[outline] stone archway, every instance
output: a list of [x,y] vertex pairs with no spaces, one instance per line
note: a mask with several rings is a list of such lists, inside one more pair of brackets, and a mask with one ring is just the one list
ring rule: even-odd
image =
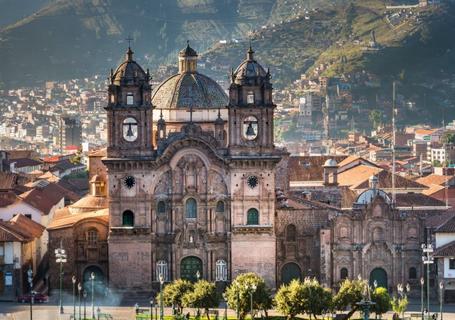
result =
[[375,280],[377,282],[377,286],[386,288],[388,291],[388,285],[387,272],[382,268],[379,267],[375,268],[371,271],[370,276],[369,282],[372,287],[374,283]]
[[193,282],[197,281],[197,274],[199,271],[199,275],[201,279],[203,275],[202,271],[202,261],[200,258],[193,256],[188,256],[190,257],[186,257],[181,260],[180,269],[180,278],[185,279]]
[[290,262],[292,263],[287,263],[282,267],[281,274],[281,279],[282,283],[287,284],[293,280],[293,279],[297,279],[300,280],[302,276],[301,270],[299,266],[295,263]]
[[91,295],[92,287],[91,276],[92,272],[95,276],[93,283],[94,294],[98,296],[105,296],[107,288],[105,276],[101,268],[94,265],[86,267],[83,273],[83,286],[89,296]]

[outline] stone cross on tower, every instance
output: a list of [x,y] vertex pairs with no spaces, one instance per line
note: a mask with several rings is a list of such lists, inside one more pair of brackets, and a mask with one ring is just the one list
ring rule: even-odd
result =
[[131,45],[131,41],[135,40],[130,36],[132,35],[130,35],[124,40],[128,41],[128,46],[130,49]]

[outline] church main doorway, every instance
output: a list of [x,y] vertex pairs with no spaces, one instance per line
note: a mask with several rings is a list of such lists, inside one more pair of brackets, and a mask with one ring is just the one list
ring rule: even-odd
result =
[[382,287],[388,289],[387,273],[386,272],[383,268],[378,268],[380,267],[373,269],[370,274],[369,284],[373,287],[375,280],[376,282],[378,287]]
[[293,279],[297,279],[300,280],[301,278],[301,270],[299,266],[295,263],[287,263],[282,267],[281,276],[282,283],[286,284],[290,283]]
[[84,270],[83,277],[83,285],[84,289],[90,296],[92,288],[91,274],[93,273],[95,276],[93,283],[94,294],[98,296],[104,296],[106,293],[107,288],[105,284],[105,278],[103,273],[101,269],[97,266],[89,266]]
[[199,275],[202,279],[202,261],[198,257],[190,256],[185,258],[181,260],[180,275],[183,280],[184,279],[194,282],[198,280],[197,277],[199,271]]

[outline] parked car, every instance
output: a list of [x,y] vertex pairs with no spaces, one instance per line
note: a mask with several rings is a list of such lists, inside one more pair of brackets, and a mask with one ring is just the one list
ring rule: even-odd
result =
[[[36,303],[44,303],[49,301],[49,297],[47,295],[43,294],[33,291],[33,302]],[[17,301],[23,303],[29,303],[31,300],[31,294],[29,293],[27,294],[21,295],[17,297]]]

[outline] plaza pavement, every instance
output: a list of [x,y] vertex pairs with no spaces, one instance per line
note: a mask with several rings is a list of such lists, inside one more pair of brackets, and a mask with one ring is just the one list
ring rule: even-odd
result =
[[[58,312],[58,305],[53,302],[48,304],[41,304],[33,305],[33,320],[69,320],[73,312],[73,305],[69,304],[64,304],[64,314],[60,315]],[[10,302],[0,302],[0,320],[30,320],[29,305]],[[107,305],[99,307],[102,313],[108,313],[112,315],[114,320],[133,320],[135,315],[134,302],[129,305],[125,303],[120,306],[111,306]],[[443,320],[455,320],[455,304],[445,304],[443,307]],[[420,302],[415,301],[411,301],[406,317],[415,314],[420,314]],[[432,304],[430,308],[431,312],[439,312],[439,304]],[[144,301],[139,304],[140,308],[149,310],[150,306]],[[87,317],[91,315],[91,305],[87,303],[86,310]],[[393,312],[389,312],[381,318],[385,319],[392,319]],[[228,310],[228,316],[235,317],[235,310]],[[171,315],[172,310],[169,308],[165,308],[165,315]],[[220,320],[224,314],[224,309],[219,308]],[[185,309],[185,313],[189,311],[192,315],[196,311],[189,309]],[[272,310],[269,315],[278,315]],[[358,319],[361,316],[358,314],[353,317]],[[79,310],[76,306],[76,315]],[[80,313],[83,315],[83,306]],[[374,320],[374,314],[370,317]],[[203,316],[202,320],[207,319]]]

